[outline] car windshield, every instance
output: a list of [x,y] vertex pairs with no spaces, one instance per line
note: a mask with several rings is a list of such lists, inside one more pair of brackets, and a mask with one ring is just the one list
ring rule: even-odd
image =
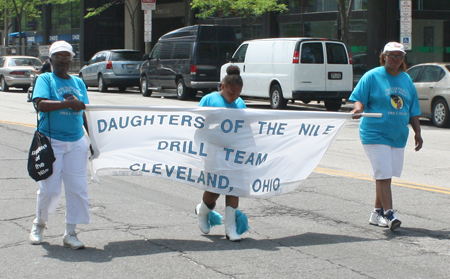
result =
[[450,71],[450,65],[447,65],[445,66],[447,69],[448,70]]
[[38,59],[28,58],[14,58],[9,61],[9,66],[42,66],[42,64]]
[[111,60],[114,61],[143,61],[143,59],[141,53],[137,51],[132,51],[134,52],[129,51],[131,52],[113,52]]

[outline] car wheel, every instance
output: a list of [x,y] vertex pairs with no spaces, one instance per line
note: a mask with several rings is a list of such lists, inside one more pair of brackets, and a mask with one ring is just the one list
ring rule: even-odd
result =
[[125,86],[119,86],[118,88],[120,92],[125,92],[127,87]]
[[104,80],[102,76],[103,75],[99,75],[98,82],[98,88],[99,92],[105,92],[107,91],[107,87],[104,82]]
[[23,92],[27,92],[29,88],[30,87],[23,87],[22,90]]
[[145,76],[141,78],[140,86],[141,94],[145,97],[150,97],[152,93],[152,92],[153,91],[148,89],[148,84],[147,77]]
[[1,89],[3,92],[7,92],[9,89],[8,85],[7,85],[5,80],[4,77],[1,77],[0,81]]
[[432,120],[434,124],[435,125],[440,128],[446,128],[450,126],[450,118],[448,105],[445,100],[441,99],[437,99],[433,104],[432,113]]
[[342,100],[338,99],[336,100],[329,100],[324,102],[325,107],[327,111],[339,111],[342,105]]
[[177,80],[177,95],[178,99],[182,100],[186,100],[190,97],[191,91],[189,88],[188,89],[184,83],[184,80],[180,78],[180,79]]
[[276,84],[272,86],[270,92],[270,104],[273,109],[283,109],[286,107],[288,100],[286,100],[283,96],[282,91],[279,85],[277,84]]

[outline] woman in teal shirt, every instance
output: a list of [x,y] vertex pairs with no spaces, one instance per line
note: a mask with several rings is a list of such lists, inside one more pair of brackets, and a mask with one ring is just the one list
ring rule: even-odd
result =
[[353,118],[359,119],[362,112],[368,113],[373,112],[382,114],[381,118],[362,118],[360,124],[360,139],[372,165],[373,174],[376,181],[376,193],[375,206],[370,216],[369,223],[375,225],[386,227],[393,231],[402,225],[394,212],[392,203],[391,182],[393,176],[400,177],[403,168],[404,152],[409,132],[408,123],[412,126],[415,133],[415,150],[419,151],[422,147],[423,141],[421,135],[419,117],[421,113],[416,90],[412,81],[406,72],[406,64],[404,60],[406,53],[402,44],[395,42],[389,42],[384,48],[383,52],[380,56],[380,62],[382,66],[369,70],[361,79],[348,100],[354,101]]

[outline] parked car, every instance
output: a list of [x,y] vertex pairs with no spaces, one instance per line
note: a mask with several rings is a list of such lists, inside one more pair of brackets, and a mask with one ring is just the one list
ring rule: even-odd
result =
[[34,71],[42,67],[42,62],[38,58],[30,56],[0,56],[0,81],[1,91],[5,92],[9,90],[9,86],[10,87],[22,88],[23,91],[27,91],[31,84],[32,80],[30,76]]
[[351,61],[345,44],[341,41],[317,38],[275,38],[251,40],[243,42],[231,58],[230,62],[221,67],[221,79],[225,76],[227,67],[234,64],[240,68],[244,85],[242,91],[241,96],[264,98],[270,99],[271,108],[282,109],[287,105],[288,100],[300,100],[306,103],[313,101],[324,101],[326,110],[335,111],[339,110],[344,99],[349,97],[353,88],[353,74]]
[[121,49],[117,49],[113,50],[104,50],[96,53],[79,72],[79,77],[82,78],[86,86],[96,86],[100,92],[106,92],[109,87],[118,87],[120,91],[125,91],[127,87],[139,86],[140,76],[140,66],[143,60],[141,52],[137,50]]
[[449,110],[450,96],[450,63],[424,63],[413,66],[406,71],[412,79],[417,91],[421,110],[422,116],[431,119],[434,124],[438,127],[450,127],[450,114]]
[[234,52],[238,45],[233,27],[229,26],[205,25],[195,25],[177,29],[162,36],[154,47],[149,56],[145,55],[145,61],[142,65],[141,70],[141,92],[143,96],[150,96],[154,90],[169,89],[176,89],[178,98],[184,100],[195,96],[199,89],[205,93],[216,90],[219,82],[220,68],[226,61],[226,53]]

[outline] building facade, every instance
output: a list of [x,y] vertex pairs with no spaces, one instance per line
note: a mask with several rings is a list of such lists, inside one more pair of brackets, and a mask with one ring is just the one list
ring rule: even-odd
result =
[[[286,4],[289,10],[281,14],[267,14],[253,21],[243,18],[231,17],[227,18],[215,17],[204,19],[197,18],[190,7],[190,0],[156,0],[156,10],[152,11],[152,39],[150,43],[144,43],[144,13],[140,7],[141,0],[126,0],[127,4],[114,5],[99,15],[85,19],[86,9],[103,5],[109,0],[80,0],[68,4],[43,6],[42,17],[36,22],[25,22],[26,51],[31,54],[36,54],[38,47],[63,38],[74,45],[77,56],[74,67],[80,67],[97,51],[116,48],[134,48],[149,54],[151,48],[161,35],[175,29],[194,24],[209,24],[230,25],[234,27],[240,41],[256,38],[279,37],[319,37],[337,39],[340,31],[339,25],[338,6],[336,0],[282,0],[278,2]],[[350,21],[348,47],[354,60],[356,75],[364,73],[368,69],[379,66],[379,53],[387,41],[400,41],[400,0],[354,0]],[[412,0],[412,49],[408,51],[407,62],[409,66],[424,62],[450,62],[450,0]],[[13,27],[3,32],[9,40],[8,47],[17,45],[17,37],[9,36],[18,32]],[[137,9],[131,17],[129,9]]]
[[[283,0],[279,2],[288,5],[289,12],[279,14],[267,14],[250,24],[249,20],[242,18],[213,18],[204,20],[196,18],[187,1],[177,0],[157,0],[156,9],[153,13],[153,31],[152,42],[156,41],[161,35],[171,30],[188,25],[205,23],[212,24],[233,25],[240,40],[245,40],[255,38],[280,37],[320,37],[337,39],[339,31],[338,3],[333,0]],[[379,66],[379,55],[383,47],[388,41],[400,41],[400,1],[392,0],[355,0],[352,8],[348,47],[354,59],[356,74],[360,74],[371,68]],[[424,62],[450,62],[450,1],[446,0],[427,1],[423,0],[412,0],[412,48],[408,53],[407,62],[409,66]]]

